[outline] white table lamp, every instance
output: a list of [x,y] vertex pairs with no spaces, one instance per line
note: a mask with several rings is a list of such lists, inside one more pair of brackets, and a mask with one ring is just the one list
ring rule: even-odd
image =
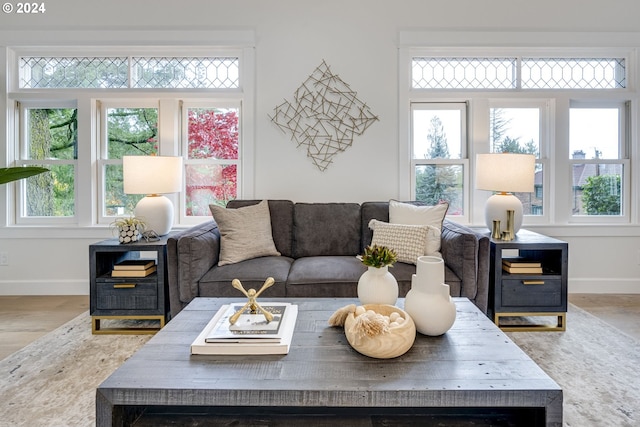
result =
[[535,156],[530,154],[500,153],[492,153],[490,154],[478,154],[476,158],[476,189],[492,191],[497,192],[489,198],[485,206],[485,221],[488,229],[492,230],[494,220],[499,220],[502,229],[506,229],[507,223],[507,210],[514,210],[514,234],[521,228],[523,217],[523,207],[521,201],[511,193],[518,192],[534,192]]
[[137,204],[133,214],[145,222],[147,231],[152,230],[160,236],[168,234],[173,224],[174,210],[172,202],[162,194],[181,192],[182,186],[182,157],[156,156],[123,156],[123,170],[124,192],[128,194],[146,194]]

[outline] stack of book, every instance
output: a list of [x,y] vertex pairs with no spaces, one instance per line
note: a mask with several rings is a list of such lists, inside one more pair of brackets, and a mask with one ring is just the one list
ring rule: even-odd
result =
[[542,264],[540,261],[523,258],[519,257],[513,258],[503,258],[502,262],[502,266],[503,270],[511,274],[543,274]]
[[155,260],[139,259],[132,260],[124,260],[114,265],[111,275],[113,277],[145,277],[155,272],[157,268]]
[[274,316],[269,322],[262,313],[251,313],[250,309],[245,309],[233,325],[229,322],[230,317],[243,308],[245,303],[224,305],[220,308],[191,345],[191,354],[226,355],[265,354],[288,354],[297,317],[298,307],[289,303],[270,302],[259,305]]

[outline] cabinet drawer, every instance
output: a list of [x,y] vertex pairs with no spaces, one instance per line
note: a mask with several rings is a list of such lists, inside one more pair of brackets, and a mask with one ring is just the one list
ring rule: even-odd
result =
[[523,307],[550,307],[562,305],[562,283],[560,279],[545,279],[541,277],[536,278],[506,279],[502,280],[502,288],[501,292],[502,300],[502,306]]
[[157,281],[151,281],[123,280],[121,281],[112,281],[97,283],[96,290],[96,301],[97,309],[106,310],[122,310],[137,309],[152,310],[157,309],[158,303],[158,290]]

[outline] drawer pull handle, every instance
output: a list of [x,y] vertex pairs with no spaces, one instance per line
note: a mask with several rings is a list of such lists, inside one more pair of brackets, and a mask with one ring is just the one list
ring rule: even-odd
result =
[[525,280],[521,282],[525,285],[544,285],[544,280]]
[[120,289],[133,288],[137,287],[135,283],[123,283],[121,284],[114,284],[114,289]]

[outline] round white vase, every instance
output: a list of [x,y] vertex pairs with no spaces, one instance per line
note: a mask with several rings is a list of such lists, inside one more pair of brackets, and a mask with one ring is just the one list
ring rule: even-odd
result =
[[418,332],[425,335],[436,336],[444,334],[453,326],[456,316],[456,307],[450,296],[450,290],[448,285],[444,283],[444,262],[441,258],[432,256],[422,256],[417,261],[416,274],[412,275],[412,287],[405,299],[405,310],[413,319]]
[[394,276],[388,270],[388,266],[378,268],[369,266],[367,271],[362,274],[358,281],[357,292],[361,305],[370,304],[384,304],[395,305],[399,293],[398,284]]

